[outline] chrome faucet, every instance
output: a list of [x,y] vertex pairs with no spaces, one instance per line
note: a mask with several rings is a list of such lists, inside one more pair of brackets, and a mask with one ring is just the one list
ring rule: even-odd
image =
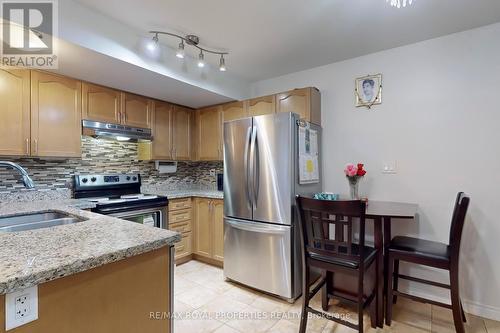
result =
[[21,174],[23,183],[25,187],[30,189],[35,187],[33,180],[29,177],[29,175],[26,170],[19,165],[15,163],[7,161],[0,161],[0,166],[8,167],[12,168],[16,170]]

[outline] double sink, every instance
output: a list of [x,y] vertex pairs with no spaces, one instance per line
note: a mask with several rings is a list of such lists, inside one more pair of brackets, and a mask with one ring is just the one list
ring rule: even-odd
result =
[[47,211],[45,212],[33,213],[29,214],[10,216],[4,217],[0,217],[0,232],[14,232],[46,228],[55,226],[71,224],[84,221],[84,219],[60,212],[56,211]]

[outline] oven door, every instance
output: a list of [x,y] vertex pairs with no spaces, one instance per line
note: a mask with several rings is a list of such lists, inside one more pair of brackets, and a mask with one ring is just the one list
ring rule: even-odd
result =
[[153,227],[161,228],[166,229],[168,225],[166,209],[157,207],[159,208],[151,208],[140,210],[135,210],[125,211],[114,213],[108,215],[129,221],[138,223]]

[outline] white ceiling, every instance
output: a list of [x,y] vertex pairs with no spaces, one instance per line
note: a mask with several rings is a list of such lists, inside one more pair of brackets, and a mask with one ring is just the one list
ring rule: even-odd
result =
[[[256,81],[286,74],[387,49],[417,42],[493,23],[500,21],[500,0],[414,0],[412,7],[401,9],[391,8],[384,0],[213,0],[208,1],[192,0],[77,0],[82,4],[145,33],[150,30],[157,29],[185,34],[192,33],[199,35],[203,45],[231,52],[227,59],[228,70],[248,81]],[[174,48],[178,42],[174,39],[162,38],[162,42]],[[207,56],[207,60],[216,64],[218,59]]]
[[223,103],[233,100],[227,97],[175,79],[120,60],[65,41],[59,41],[59,61],[57,73],[121,90],[130,92],[194,108]]

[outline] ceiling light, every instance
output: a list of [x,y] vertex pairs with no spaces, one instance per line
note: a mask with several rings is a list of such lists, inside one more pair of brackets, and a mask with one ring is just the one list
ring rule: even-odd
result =
[[408,5],[412,5],[413,0],[386,0],[386,2],[390,2],[391,6],[399,8],[404,7],[405,7]]
[[176,53],[176,57],[177,57],[181,59],[183,59],[185,55],[184,44],[184,42],[181,38],[181,42],[179,44],[178,49]]
[[221,55],[219,67],[219,70],[225,72],[226,70],[225,60],[223,56],[224,55]]
[[152,46],[155,44],[158,44],[158,39],[160,34],[175,37],[180,39],[181,41],[178,46],[176,53],[176,57],[182,59],[186,57],[185,50],[185,44],[196,48],[200,50],[197,65],[201,68],[205,67],[204,53],[208,53],[218,55],[220,56],[219,71],[226,71],[225,61],[224,56],[228,54],[227,52],[212,50],[202,47],[199,44],[200,40],[198,36],[194,35],[190,35],[182,36],[172,33],[160,31],[150,31],[151,34],[153,34],[153,45],[148,45],[148,50],[153,51],[156,46]]
[[198,62],[198,67],[203,68],[205,65],[203,50],[202,52],[201,50],[199,55]]

